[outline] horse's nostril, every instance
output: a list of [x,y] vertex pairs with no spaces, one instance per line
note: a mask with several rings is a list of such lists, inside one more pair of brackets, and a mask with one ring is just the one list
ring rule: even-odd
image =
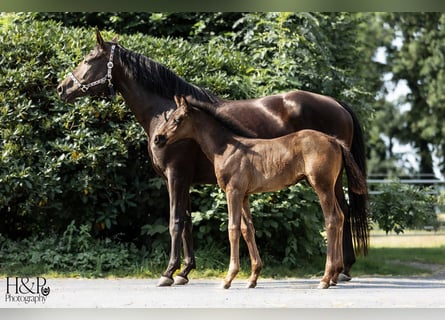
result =
[[60,96],[63,92],[63,86],[59,85],[57,88],[57,91]]

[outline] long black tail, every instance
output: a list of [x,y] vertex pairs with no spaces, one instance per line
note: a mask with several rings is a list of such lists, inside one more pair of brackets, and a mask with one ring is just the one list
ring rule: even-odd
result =
[[350,211],[349,213],[352,232],[354,240],[355,253],[367,255],[369,246],[369,229],[368,225],[369,219],[369,200],[366,183],[367,170],[366,165],[366,155],[364,137],[362,128],[357,117],[350,106],[345,103],[339,101],[340,104],[350,113],[353,120],[354,132],[352,143],[350,150],[354,161],[364,179],[365,192],[361,193],[354,192],[353,188],[350,185],[351,179],[355,179],[351,171],[348,174],[348,169],[346,165],[346,171],[348,182],[348,191]]

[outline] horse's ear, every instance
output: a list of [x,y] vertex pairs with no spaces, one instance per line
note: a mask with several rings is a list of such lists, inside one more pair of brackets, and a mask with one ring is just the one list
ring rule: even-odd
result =
[[118,42],[118,36],[116,35],[112,40],[112,42],[117,44]]
[[102,48],[104,47],[104,41],[100,32],[98,28],[96,28],[96,40],[98,45]]

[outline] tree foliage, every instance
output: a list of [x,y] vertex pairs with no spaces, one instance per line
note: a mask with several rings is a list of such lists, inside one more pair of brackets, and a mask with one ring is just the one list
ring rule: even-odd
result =
[[[434,175],[433,166],[433,154],[440,158],[440,171],[445,172],[444,159],[444,131],[442,123],[445,117],[444,107],[445,103],[444,81],[445,49],[444,43],[445,37],[445,14],[432,13],[388,13],[381,16],[381,20],[391,34],[385,45],[387,54],[387,66],[392,75],[392,81],[396,83],[403,80],[408,86],[410,93],[396,101],[395,105],[399,114],[389,123],[384,124],[391,132],[391,138],[396,138],[402,143],[409,144],[414,147],[419,159],[419,173],[424,174]],[[389,119],[392,106],[388,105],[383,111]],[[401,105],[408,104],[408,110],[403,112],[399,110]]]

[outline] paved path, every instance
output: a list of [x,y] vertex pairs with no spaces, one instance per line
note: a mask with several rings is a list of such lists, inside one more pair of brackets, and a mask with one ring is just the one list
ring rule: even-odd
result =
[[[280,308],[360,308],[364,307],[381,308],[395,307],[402,308],[434,308],[445,307],[445,278],[406,278],[373,277],[369,278],[356,278],[351,281],[326,290],[317,289],[318,279],[289,279],[283,280],[261,279],[255,289],[244,289],[245,281],[236,279],[229,290],[219,289],[220,280],[201,280],[193,279],[188,285],[160,288],[156,286],[156,279],[46,279],[46,286],[51,289],[44,302],[42,297],[26,293],[20,298],[6,295],[6,279],[0,279],[0,307],[48,307],[96,307],[103,308],[107,307],[180,308]],[[10,287],[10,292],[14,291],[15,287]]]

